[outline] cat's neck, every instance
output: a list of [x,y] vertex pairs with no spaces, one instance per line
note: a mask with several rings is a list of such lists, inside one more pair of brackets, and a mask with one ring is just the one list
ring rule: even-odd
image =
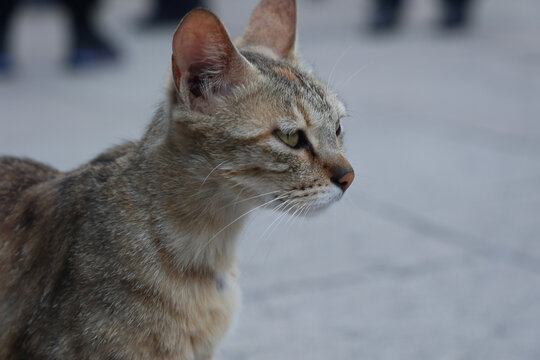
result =
[[194,148],[194,144],[187,139],[170,138],[170,121],[165,107],[158,112],[146,135],[141,142],[135,165],[141,167],[145,175],[139,178],[139,191],[144,191],[147,195],[154,224],[162,243],[163,249],[172,255],[181,269],[195,268],[201,271],[218,273],[232,266],[234,262],[236,241],[249,211],[248,203],[237,203],[240,189],[232,190],[219,177],[216,165],[201,157]]

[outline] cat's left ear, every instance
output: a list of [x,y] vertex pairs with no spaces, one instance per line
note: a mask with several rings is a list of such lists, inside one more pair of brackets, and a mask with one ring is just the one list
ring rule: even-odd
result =
[[258,51],[270,50],[271,53],[281,59],[292,60],[296,59],[296,44],[297,32],[296,28],[297,18],[297,8],[295,0],[261,0],[257,7],[253,12],[248,26],[244,34],[241,38],[236,40],[238,47],[250,47]]
[[256,72],[254,68],[239,52],[233,44],[225,27],[216,15],[206,9],[196,9],[187,14],[182,20],[173,37],[173,55],[172,62],[174,81],[179,94],[186,104],[193,109],[202,101],[215,94],[226,94],[234,87],[248,82],[256,76]]

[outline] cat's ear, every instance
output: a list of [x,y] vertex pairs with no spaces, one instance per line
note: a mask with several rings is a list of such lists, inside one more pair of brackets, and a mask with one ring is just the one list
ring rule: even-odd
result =
[[262,0],[252,14],[249,24],[243,36],[236,41],[238,45],[258,48],[262,47],[268,49],[279,58],[284,59],[294,59],[296,56],[296,18],[297,8],[295,0]]
[[180,95],[191,108],[196,106],[193,104],[214,94],[226,94],[235,86],[246,83],[254,76],[255,71],[252,65],[241,55],[233,44],[226,29],[218,17],[208,10],[196,9],[186,15],[182,20],[173,37],[173,53],[172,60],[173,74],[176,87]]

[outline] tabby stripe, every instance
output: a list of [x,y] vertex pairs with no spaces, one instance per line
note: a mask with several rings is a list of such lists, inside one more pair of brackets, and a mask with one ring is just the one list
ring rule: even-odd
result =
[[297,76],[291,71],[288,69],[277,66],[276,65],[273,69],[278,72],[290,80],[295,82],[299,82],[299,80]]
[[263,133],[252,137],[235,139],[236,140],[235,144],[237,144],[241,146],[246,146],[254,144],[259,142],[270,137],[273,134],[269,132],[270,133]]
[[306,123],[307,128],[308,127],[311,126],[311,120],[305,109],[303,105],[299,102],[297,105],[299,111],[302,115]]

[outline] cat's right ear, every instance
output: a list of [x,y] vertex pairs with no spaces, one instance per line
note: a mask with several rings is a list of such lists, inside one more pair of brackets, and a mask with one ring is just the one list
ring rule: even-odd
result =
[[196,9],[187,14],[180,23],[173,37],[173,53],[172,62],[174,82],[181,99],[192,109],[196,109],[200,103],[217,94],[224,95],[234,87],[246,83],[256,76],[256,72],[252,65],[242,56],[233,44],[227,31],[216,15],[206,9]]

